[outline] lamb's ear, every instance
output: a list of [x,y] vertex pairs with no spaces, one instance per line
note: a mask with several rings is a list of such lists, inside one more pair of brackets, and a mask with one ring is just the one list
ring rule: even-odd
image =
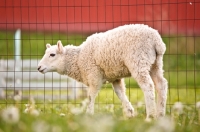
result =
[[57,52],[62,53],[64,52],[64,48],[60,40],[57,42],[58,50],[59,51]]
[[46,44],[46,48],[50,48],[52,46],[50,44]]

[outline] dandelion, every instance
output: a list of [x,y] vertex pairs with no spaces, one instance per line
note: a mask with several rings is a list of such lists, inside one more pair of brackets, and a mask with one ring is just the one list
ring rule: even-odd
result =
[[35,116],[39,116],[40,112],[35,108],[35,102],[34,98],[31,97],[30,100],[30,104],[25,104],[26,108],[25,107],[24,113],[29,113],[31,115]]
[[30,104],[35,105],[35,101],[33,97],[30,97]]
[[179,115],[183,113],[183,108],[184,108],[182,103],[180,102],[176,102],[173,106],[172,108],[174,113],[177,113]]
[[81,106],[84,111],[89,103],[89,99],[87,98],[81,102]]
[[32,128],[33,132],[49,132],[50,127],[49,124],[42,120],[38,120],[40,121],[37,121],[32,124]]
[[86,116],[83,118],[82,119],[80,123],[81,123],[81,126],[84,126],[85,131],[90,132],[108,132],[113,131],[114,121],[112,117],[112,116],[105,115],[107,116],[102,115],[101,117],[98,117],[98,120],[93,117],[92,118],[88,116]]
[[178,120],[178,119],[181,114],[183,114],[183,108],[184,108],[182,103],[181,102],[177,102],[173,105],[172,110],[172,117],[174,120]]
[[196,103],[196,107],[198,111],[198,120],[200,125],[200,101]]
[[22,98],[22,91],[20,90],[16,90],[14,93],[13,99],[17,102],[20,102]]
[[4,89],[0,90],[0,100],[2,98],[3,100],[6,96],[6,94]]
[[2,114],[1,113],[2,118],[5,122],[10,124],[14,124],[18,122],[20,117],[18,108],[17,108],[13,106],[10,106],[5,109],[3,109]]
[[64,113],[60,113],[60,116],[63,117],[66,115]]
[[75,107],[73,108],[70,109],[70,110],[72,114],[77,115],[82,114],[83,113],[83,109]]
[[150,128],[147,132],[173,132],[175,128],[175,124],[170,118],[166,116],[166,117],[159,118],[157,122],[151,127]]
[[60,127],[56,125],[55,125],[51,127],[51,132],[62,132],[62,131],[61,127]]
[[40,112],[36,109],[32,109],[30,112],[30,115],[37,116],[39,116]]
[[30,107],[29,109],[30,105],[31,104],[25,104],[25,108],[26,107],[24,111],[24,113],[29,113]]
[[109,112],[114,113],[114,104],[111,104],[106,106],[106,110]]
[[200,110],[200,101],[196,103],[196,107],[199,111]]

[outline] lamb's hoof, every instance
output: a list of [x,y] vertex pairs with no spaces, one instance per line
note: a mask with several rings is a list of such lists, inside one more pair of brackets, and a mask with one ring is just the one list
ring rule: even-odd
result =
[[158,112],[157,118],[161,118],[165,116],[165,112]]
[[125,117],[127,118],[131,118],[135,116],[134,111],[134,109],[127,109],[123,111]]
[[156,120],[157,119],[156,115],[150,115],[146,117],[145,121],[147,122],[151,122],[152,120]]
[[134,109],[131,104],[132,103],[128,103],[124,105],[123,106],[123,113],[126,118],[131,118],[135,116]]

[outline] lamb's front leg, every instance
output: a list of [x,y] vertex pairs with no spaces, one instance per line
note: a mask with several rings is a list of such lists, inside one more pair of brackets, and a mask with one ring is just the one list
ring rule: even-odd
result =
[[99,90],[99,88],[93,87],[89,87],[88,98],[89,96],[89,103],[87,108],[86,113],[92,115],[94,114],[94,109],[95,99],[98,94]]
[[[86,113],[89,114],[93,115],[94,113],[94,109],[95,99],[98,94],[99,90],[100,90],[103,83],[102,79],[102,75],[99,73],[101,73],[98,68],[99,67],[94,67],[93,65],[89,65],[88,63],[88,68],[89,66],[91,67],[87,72],[87,73],[84,73],[88,76],[85,77],[87,81],[89,88],[88,92],[89,102],[88,106],[86,110]],[[87,74],[88,72],[89,74]]]
[[118,97],[121,101],[122,102],[123,112],[125,115],[125,116],[129,118],[134,116],[134,109],[128,99],[126,95],[126,91],[125,93],[126,89],[125,86],[124,79],[118,79],[113,82],[112,83],[113,88]]

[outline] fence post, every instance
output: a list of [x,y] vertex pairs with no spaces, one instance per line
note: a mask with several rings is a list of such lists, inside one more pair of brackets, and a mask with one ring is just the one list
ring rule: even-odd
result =
[[[20,63],[21,61],[21,31],[22,30],[18,29],[17,30],[15,33],[14,40],[15,54],[14,53],[15,57],[15,71],[20,71],[21,69]],[[19,76],[19,73],[15,73],[15,83],[17,84],[21,84],[21,80]]]
[[21,59],[20,55],[21,49],[21,31],[19,28],[15,33],[15,41],[14,39],[15,43],[14,41],[15,47],[15,61],[20,61]]

